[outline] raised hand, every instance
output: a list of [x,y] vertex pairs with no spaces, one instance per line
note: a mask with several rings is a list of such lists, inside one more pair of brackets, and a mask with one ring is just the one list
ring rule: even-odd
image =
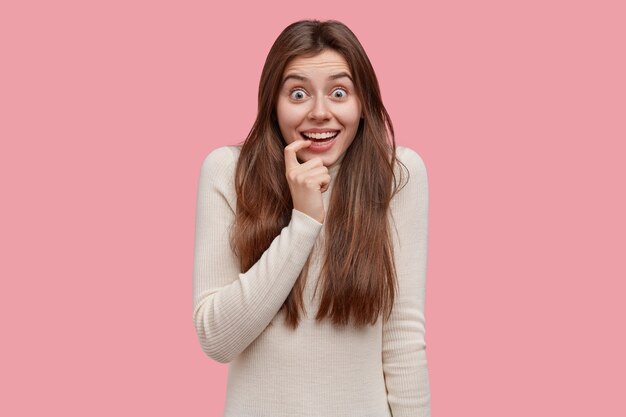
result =
[[284,151],[286,171],[286,176],[289,186],[293,203],[295,209],[304,213],[322,223],[324,222],[325,212],[322,195],[328,188],[331,178],[326,167],[323,164],[321,159],[316,157],[301,164],[299,162],[296,155],[297,151],[311,145],[312,141],[299,138],[285,147]]

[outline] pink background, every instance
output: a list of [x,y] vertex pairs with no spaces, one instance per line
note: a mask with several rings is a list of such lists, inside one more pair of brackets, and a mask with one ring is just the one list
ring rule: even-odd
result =
[[625,416],[623,397],[626,371],[624,324],[626,221],[624,143],[626,136],[626,13],[620,1],[490,1],[421,2],[412,6],[387,1],[366,7],[362,2],[267,2],[258,4],[181,1],[12,1],[0,5],[0,177],[2,193],[0,287],[2,331],[0,416],[131,416],[220,416],[223,409],[227,367],[203,356],[191,318],[191,286],[197,181],[202,160],[212,149],[244,139],[255,117],[258,82],[264,58],[283,27],[301,18],[339,19],[357,34],[377,71],[385,103],[396,128],[397,143],[418,150],[428,168],[430,192],[429,265],[427,283],[427,339],[433,416]]

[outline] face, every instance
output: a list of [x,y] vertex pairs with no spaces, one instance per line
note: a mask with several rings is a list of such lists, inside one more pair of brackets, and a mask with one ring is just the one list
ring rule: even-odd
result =
[[284,70],[276,110],[279,128],[287,145],[298,139],[306,139],[302,134],[314,132],[338,132],[334,138],[324,141],[326,134],[318,134],[309,147],[299,150],[297,154],[299,161],[305,162],[315,157],[321,158],[324,165],[329,166],[341,159],[355,138],[361,115],[361,104],[356,94],[348,64],[341,54],[333,50],[326,50],[313,57],[298,57],[293,59]]

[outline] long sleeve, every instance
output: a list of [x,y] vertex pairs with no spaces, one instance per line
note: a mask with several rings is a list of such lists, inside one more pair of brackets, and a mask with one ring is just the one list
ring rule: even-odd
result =
[[236,199],[234,184],[234,175],[237,148],[225,146],[216,149],[207,155],[201,167],[198,188],[196,216],[193,275],[193,320],[199,341],[205,354],[220,363],[230,362],[249,346],[262,332],[272,320],[288,296],[314,245],[323,224],[296,209],[292,209],[292,218],[259,259],[245,274],[240,271],[239,263],[230,247],[229,232],[235,217]]
[[392,226],[392,230],[399,286],[390,320],[383,323],[383,367],[388,401],[393,417],[430,417],[430,388],[426,354],[424,309],[426,282],[428,223],[428,183],[425,165],[419,154],[409,148],[402,147],[398,152],[398,157],[408,168],[410,177],[407,185],[392,200],[392,212],[396,228]]

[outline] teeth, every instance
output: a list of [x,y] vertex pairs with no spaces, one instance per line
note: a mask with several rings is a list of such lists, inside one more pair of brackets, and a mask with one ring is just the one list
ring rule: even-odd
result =
[[303,132],[303,135],[309,138],[314,139],[326,139],[331,138],[337,135],[339,133],[337,132],[317,133],[307,133]]

